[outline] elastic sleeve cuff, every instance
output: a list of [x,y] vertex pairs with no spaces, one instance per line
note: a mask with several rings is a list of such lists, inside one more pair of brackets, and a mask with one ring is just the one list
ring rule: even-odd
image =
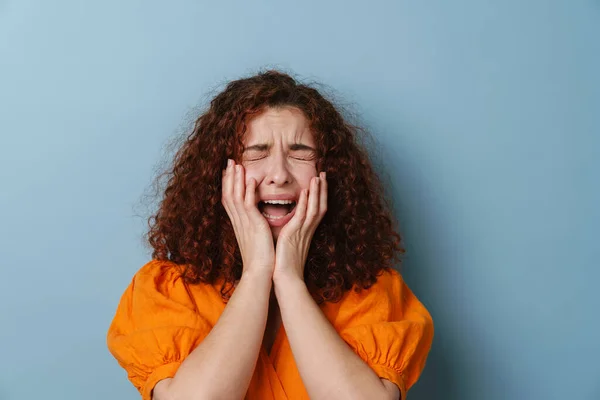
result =
[[174,377],[181,363],[180,361],[162,365],[154,370],[150,375],[142,388],[141,392],[142,396],[142,400],[152,400],[152,391],[157,383],[161,380]]
[[404,382],[402,375],[395,370],[391,368],[384,365],[374,364],[368,364],[371,369],[376,373],[378,377],[386,379],[390,381],[395,384],[399,388],[401,395],[401,400],[406,400],[406,390]]

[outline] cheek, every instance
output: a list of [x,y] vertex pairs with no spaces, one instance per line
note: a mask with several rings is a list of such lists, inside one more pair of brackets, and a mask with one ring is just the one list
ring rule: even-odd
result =
[[311,180],[316,176],[317,176],[316,169],[310,169],[312,170],[303,171],[303,173],[297,178],[300,185],[302,189],[309,189]]
[[251,168],[246,167],[245,172],[245,182],[247,186],[251,178],[254,178],[258,185],[259,184],[260,184],[263,179],[263,174],[259,173],[261,172],[259,171],[254,168],[249,167]]

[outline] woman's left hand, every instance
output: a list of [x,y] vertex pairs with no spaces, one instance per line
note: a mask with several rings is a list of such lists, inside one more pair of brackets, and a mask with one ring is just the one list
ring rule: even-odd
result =
[[302,191],[293,217],[281,230],[277,239],[273,280],[275,284],[282,279],[304,279],[304,269],[310,245],[314,232],[321,221],[327,210],[327,185],[325,173],[321,172],[319,177],[314,177],[311,181],[309,190]]

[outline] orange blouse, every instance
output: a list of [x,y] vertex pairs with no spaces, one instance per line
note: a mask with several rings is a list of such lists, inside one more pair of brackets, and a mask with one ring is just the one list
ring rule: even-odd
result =
[[[180,364],[209,333],[226,306],[220,295],[220,283],[188,285],[182,279],[177,265],[169,262],[153,260],[142,267],[135,275],[122,297],[108,332],[107,341],[109,350],[128,374],[128,378],[140,392],[143,400],[150,400],[152,390],[158,381],[174,376]],[[372,287],[359,293],[347,291],[340,302],[320,304],[320,308],[342,338],[373,370],[380,377],[395,383],[401,391],[402,399],[406,399],[406,392],[417,380],[424,366],[433,339],[433,323],[430,314],[409,289],[397,271],[383,272]],[[269,355],[262,345],[256,367],[245,399],[276,400],[309,399],[293,357],[292,350],[287,340],[283,324],[278,332]]]

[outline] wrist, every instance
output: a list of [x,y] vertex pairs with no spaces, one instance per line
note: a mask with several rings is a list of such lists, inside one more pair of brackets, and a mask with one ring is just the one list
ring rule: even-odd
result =
[[275,293],[277,296],[277,292],[284,292],[288,290],[292,290],[295,288],[306,287],[305,283],[302,277],[295,275],[291,273],[279,273],[273,275],[273,281]]
[[255,284],[260,283],[268,284],[269,288],[272,283],[273,272],[268,270],[263,268],[264,269],[250,269],[243,271],[239,282],[246,281],[251,281]]

